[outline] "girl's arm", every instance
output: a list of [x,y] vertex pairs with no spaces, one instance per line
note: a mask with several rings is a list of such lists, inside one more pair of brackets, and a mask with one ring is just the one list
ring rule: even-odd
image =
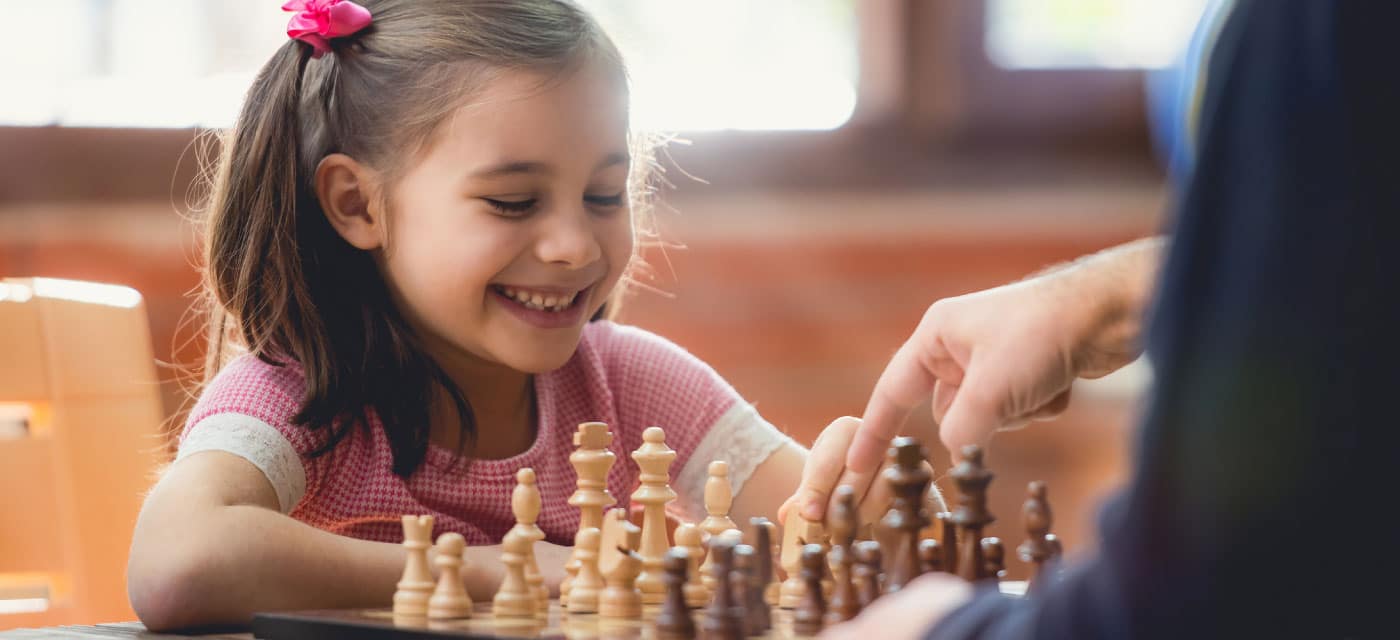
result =
[[[154,630],[214,624],[246,624],[255,611],[388,606],[404,568],[406,554],[401,545],[354,539],[319,530],[280,513],[276,494],[261,470],[242,458],[219,450],[197,453],[171,466],[147,498],[137,522],[128,567],[128,592],[133,608],[146,626]],[[500,582],[499,546],[468,548],[463,579],[473,600],[488,601]],[[541,568],[554,585],[568,551],[561,546],[537,544]]]
[[801,479],[808,454],[807,450],[795,443],[789,441],[770,454],[754,471],[734,498],[730,511],[730,518],[743,530],[749,530],[749,518],[756,516],[767,517],[780,527],[782,523],[777,511],[785,500],[795,492]]

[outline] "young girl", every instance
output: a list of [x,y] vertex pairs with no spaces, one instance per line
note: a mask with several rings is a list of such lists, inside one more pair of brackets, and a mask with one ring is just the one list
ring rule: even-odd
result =
[[516,469],[534,467],[544,503],[539,564],[551,584],[558,584],[578,522],[577,510],[566,505],[576,479],[568,460],[577,423],[596,420],[610,424],[619,457],[608,478],[608,490],[624,504],[639,475],[627,453],[640,446],[643,428],[659,424],[678,455],[671,471],[682,517],[701,519],[705,468],[712,459],[729,461],[736,521],[773,512],[796,487],[806,452],[768,423],[708,366],[659,336],[600,319],[636,259],[634,195],[645,183],[643,154],[629,151],[626,77],[618,52],[590,16],[562,0],[299,0],[288,41],[261,70],[224,148],[208,210],[206,284],[213,303],[209,375],[181,436],[178,457],[153,490],[137,523],[127,579],[133,607],[151,629],[246,621],[254,611],[387,605],[403,568],[401,515],[433,514],[438,533],[458,531],[473,545],[464,577],[474,600],[489,600],[501,576],[498,541],[515,522],[509,504]]

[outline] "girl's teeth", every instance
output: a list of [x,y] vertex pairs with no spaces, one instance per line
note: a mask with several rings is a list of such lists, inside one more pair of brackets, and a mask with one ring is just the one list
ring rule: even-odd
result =
[[501,291],[508,297],[515,300],[528,308],[557,312],[569,308],[577,297],[576,293],[564,297],[551,295],[544,295],[527,292],[508,287],[501,287]]

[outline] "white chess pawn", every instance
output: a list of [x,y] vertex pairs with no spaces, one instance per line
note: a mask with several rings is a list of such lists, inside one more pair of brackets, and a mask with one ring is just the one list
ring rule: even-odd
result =
[[464,552],[466,545],[464,537],[460,533],[451,532],[440,535],[437,541],[437,555],[435,563],[439,571],[439,578],[436,589],[429,600],[427,614],[429,619],[444,619],[467,618],[471,616],[472,602],[463,585],[461,578],[461,570],[465,561]]
[[505,577],[493,599],[493,616],[499,618],[531,618],[536,616],[537,598],[526,580],[525,569],[527,557],[532,541],[528,536],[512,528],[503,539],[501,561],[505,567]]
[[683,591],[687,607],[698,608],[705,606],[709,601],[711,593],[704,585],[700,575],[700,563],[704,553],[701,530],[695,525],[690,523],[683,523],[675,530],[675,537],[676,547],[686,550],[688,565],[687,580],[683,587]]
[[605,585],[599,566],[599,555],[601,540],[601,532],[596,526],[578,530],[575,539],[575,555],[579,560],[579,566],[568,595],[567,608],[571,614],[580,613],[592,613],[598,611],[600,594]]

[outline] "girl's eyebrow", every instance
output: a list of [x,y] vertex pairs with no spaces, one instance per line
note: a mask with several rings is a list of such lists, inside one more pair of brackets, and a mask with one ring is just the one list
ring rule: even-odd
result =
[[[469,178],[486,179],[523,174],[547,174],[552,173],[553,169],[548,163],[535,161],[508,161],[488,166],[471,173]],[[630,163],[630,155],[625,152],[614,152],[607,155],[596,167],[595,172],[618,165],[626,165]]]

